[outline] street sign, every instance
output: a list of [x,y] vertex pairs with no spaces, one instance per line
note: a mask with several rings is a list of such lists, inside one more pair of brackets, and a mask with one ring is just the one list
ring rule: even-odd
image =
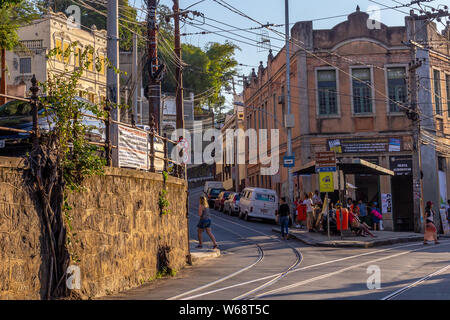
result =
[[331,172],[319,172],[319,186],[320,192],[334,192],[334,188],[333,173]]
[[325,152],[316,152],[315,156],[316,168],[316,172],[332,172],[336,171],[336,156],[334,151],[327,151]]
[[294,167],[295,165],[295,156],[284,156],[283,159],[283,166],[286,167]]
[[317,168],[316,166],[316,172],[336,172],[336,168],[335,166],[333,167],[325,167]]

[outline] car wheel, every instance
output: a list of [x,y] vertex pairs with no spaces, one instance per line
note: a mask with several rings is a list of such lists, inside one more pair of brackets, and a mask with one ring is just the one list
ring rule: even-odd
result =
[[245,221],[249,221],[250,217],[249,218],[248,213],[245,213],[244,218]]
[[238,215],[239,219],[243,219],[242,211],[241,213],[240,211]]

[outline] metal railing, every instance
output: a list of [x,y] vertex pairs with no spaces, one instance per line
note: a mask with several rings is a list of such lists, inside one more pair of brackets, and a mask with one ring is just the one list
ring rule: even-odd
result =
[[[120,147],[111,143],[111,125],[116,124],[122,126],[131,128],[142,132],[146,134],[150,145],[148,154],[149,166],[148,171],[153,172],[157,172],[155,165],[155,159],[162,160],[163,164],[162,170],[167,172],[171,175],[180,178],[186,179],[186,165],[175,161],[169,158],[168,153],[168,144],[171,143],[174,147],[179,143],[168,138],[166,134],[160,135],[156,133],[155,126],[151,126],[149,131],[144,130],[139,128],[135,125],[113,120],[111,117],[111,108],[107,103],[104,109],[106,112],[106,117],[101,117],[80,112],[79,116],[87,117],[99,120],[105,123],[105,142],[88,141],[89,144],[104,148],[107,166],[112,166],[112,149],[116,149]],[[33,146],[39,144],[40,132],[38,117],[38,112],[40,103],[38,94],[39,90],[34,74],[31,80],[32,85],[30,89],[32,93],[30,98],[17,97],[4,94],[0,94],[0,96],[31,103],[32,109],[32,130],[25,130],[14,128],[0,126],[1,131],[20,133],[27,133],[31,135]],[[163,156],[161,157],[156,154],[158,152],[155,148],[155,137],[163,142]],[[169,164],[173,164],[172,170],[169,170]],[[51,106],[46,107],[51,109]]]

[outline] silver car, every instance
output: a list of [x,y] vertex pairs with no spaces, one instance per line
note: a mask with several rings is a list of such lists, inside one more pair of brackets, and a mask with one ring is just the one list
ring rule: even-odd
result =
[[234,193],[233,191],[224,202],[224,213],[226,213],[230,215],[238,215],[239,211],[239,207],[240,195],[239,193]]

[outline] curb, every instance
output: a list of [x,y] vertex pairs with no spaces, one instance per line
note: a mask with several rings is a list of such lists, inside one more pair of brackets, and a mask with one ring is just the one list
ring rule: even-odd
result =
[[192,248],[191,251],[191,260],[193,264],[195,264],[200,262],[204,260],[220,257],[221,253],[219,249],[215,249],[215,250],[210,249],[207,251],[192,251]]
[[[334,241],[333,240],[329,241],[327,240],[322,242],[318,242],[313,240],[307,240],[301,237],[296,236],[295,234],[289,233],[289,236],[306,244],[311,246],[326,247],[341,247],[345,248],[352,247],[363,248],[367,248],[386,245],[400,243],[418,241],[423,241],[423,235],[414,236],[401,238],[395,238],[379,240],[369,241],[371,242],[357,241],[346,240],[338,241],[340,240]],[[280,233],[280,230],[273,228],[272,231]]]

